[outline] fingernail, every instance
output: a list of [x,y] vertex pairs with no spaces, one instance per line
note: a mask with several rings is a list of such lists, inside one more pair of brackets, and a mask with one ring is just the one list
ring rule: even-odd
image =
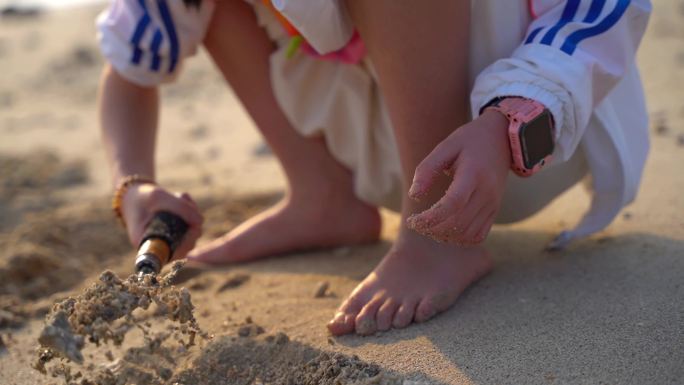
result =
[[422,185],[421,187],[420,183],[414,181],[411,186],[408,192],[408,195],[412,198],[417,198],[420,194],[422,190]]

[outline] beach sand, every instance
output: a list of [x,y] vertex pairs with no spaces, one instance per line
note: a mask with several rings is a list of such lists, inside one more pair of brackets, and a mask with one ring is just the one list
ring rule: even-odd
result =
[[[682,384],[684,377],[684,120],[684,3],[676,0],[658,0],[639,58],[652,120],[651,150],[639,196],[605,231],[555,254],[544,252],[544,245],[562,230],[574,225],[590,201],[582,186],[575,187],[536,216],[516,225],[496,227],[487,242],[496,262],[495,271],[466,292],[453,308],[427,323],[366,337],[350,336],[330,338],[324,325],[340,302],[378,262],[396,235],[398,217],[384,212],[383,241],[375,245],[297,254],[209,271],[185,269],[178,284],[189,288],[201,328],[216,337],[202,351],[172,357],[191,383],[213,369],[235,374],[232,370],[260,370],[265,367],[296,368],[316,356],[315,363],[343,362],[358,370],[382,370],[388,377],[435,384]],[[31,368],[43,319],[53,302],[80,292],[108,268],[123,278],[132,272],[133,252],[109,211],[110,179],[100,142],[95,104],[96,89],[102,60],[96,47],[94,22],[97,6],[55,11],[29,17],[0,18],[0,300],[0,384],[59,383]],[[284,185],[282,173],[252,123],[203,52],[189,63],[178,83],[164,88],[158,154],[159,182],[173,189],[188,191],[196,197],[207,219],[203,242],[221,234],[279,199]],[[85,360],[104,365],[106,349],[116,358],[142,342],[142,334],[131,332],[123,346],[86,350]],[[204,365],[216,357],[232,358],[239,367]],[[286,341],[287,349],[273,353],[276,341]]]

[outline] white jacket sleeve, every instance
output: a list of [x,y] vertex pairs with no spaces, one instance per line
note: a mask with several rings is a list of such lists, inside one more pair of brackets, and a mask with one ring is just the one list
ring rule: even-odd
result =
[[179,73],[183,59],[193,55],[203,40],[214,6],[213,1],[203,1],[201,7],[188,7],[180,0],[113,0],[109,8],[97,18],[98,36],[101,52],[118,73],[131,82],[143,86],[153,86],[173,80]]
[[618,82],[634,62],[636,51],[646,28],[651,9],[650,0],[537,0],[532,3],[539,15],[530,25],[525,39],[509,58],[498,60],[483,71],[476,80],[471,96],[473,116],[477,116],[481,108],[497,96],[519,96],[534,99],[544,104],[553,114],[556,126],[555,137],[556,147],[554,158],[561,161],[568,161],[580,141],[594,109]]

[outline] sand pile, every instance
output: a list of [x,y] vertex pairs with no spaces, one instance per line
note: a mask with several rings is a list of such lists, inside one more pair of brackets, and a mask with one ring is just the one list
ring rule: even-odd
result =
[[[209,336],[202,332],[193,314],[194,308],[188,290],[171,285],[182,264],[177,262],[169,273],[157,279],[148,275],[141,279],[135,276],[122,280],[108,270],[102,273],[98,281],[78,296],[70,297],[54,306],[47,318],[46,325],[39,338],[40,346],[34,368],[46,374],[63,379],[66,384],[194,384],[290,384],[294,385],[357,384],[404,384],[399,377],[382,371],[378,366],[361,361],[358,357],[325,353],[292,341],[284,333],[266,334],[264,328],[256,324],[248,317],[232,336],[222,336],[207,343]],[[128,332],[135,329],[143,332],[143,345],[127,348],[118,360],[108,349],[96,362],[86,363],[82,352],[87,342],[97,346],[111,344],[120,346]],[[161,318],[169,320],[164,330],[159,328]],[[136,311],[137,309],[148,310],[153,306],[157,307],[153,313]]]
[[184,369],[171,380],[180,384],[217,384],[236,385],[240,384],[255,385],[259,384],[306,385],[369,384],[405,384],[402,379],[386,372],[376,365],[364,362],[355,356],[350,357],[339,353],[332,354],[318,351],[307,346],[292,341],[283,333],[265,335],[239,337],[227,336],[217,338],[206,346],[200,356],[191,362],[190,368]]
[[[84,377],[81,383],[90,381],[85,374],[74,377],[72,368],[63,363],[50,367],[45,366],[56,357],[81,364],[85,361],[82,352],[86,340],[98,346],[111,342],[116,346],[121,345],[128,331],[134,328],[142,330],[146,344],[140,352],[155,353],[169,337],[173,337],[185,350],[193,346],[197,335],[207,337],[200,329],[193,315],[193,307],[188,289],[173,287],[171,282],[183,263],[175,263],[170,272],[158,278],[148,275],[141,278],[133,275],[124,280],[119,279],[113,272],[106,271],[101,274],[98,281],[86,289],[82,294],[68,298],[54,305],[46,321],[46,325],[38,339],[41,347],[38,351],[39,357],[34,367],[41,372],[55,376],[63,376],[68,384],[73,379]],[[156,307],[155,317],[164,317],[179,325],[171,327],[172,333],[153,333],[152,324],[133,314],[138,309],[148,310],[153,303]],[[94,377],[102,376],[98,371]]]

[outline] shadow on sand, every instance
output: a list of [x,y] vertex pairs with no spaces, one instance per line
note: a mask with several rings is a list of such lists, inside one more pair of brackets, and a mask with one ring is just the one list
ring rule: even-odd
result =
[[[495,270],[463,295],[453,308],[430,322],[376,336],[372,340],[354,336],[342,338],[337,342],[352,347],[367,344],[390,344],[420,335],[429,339],[439,351],[474,383],[551,384],[573,383],[612,384],[679,383],[684,376],[684,242],[648,234],[637,233],[584,241],[563,252],[547,253],[541,250],[549,238],[549,234],[500,230],[493,233],[488,243],[496,261]],[[444,329],[451,331],[445,339]]]

